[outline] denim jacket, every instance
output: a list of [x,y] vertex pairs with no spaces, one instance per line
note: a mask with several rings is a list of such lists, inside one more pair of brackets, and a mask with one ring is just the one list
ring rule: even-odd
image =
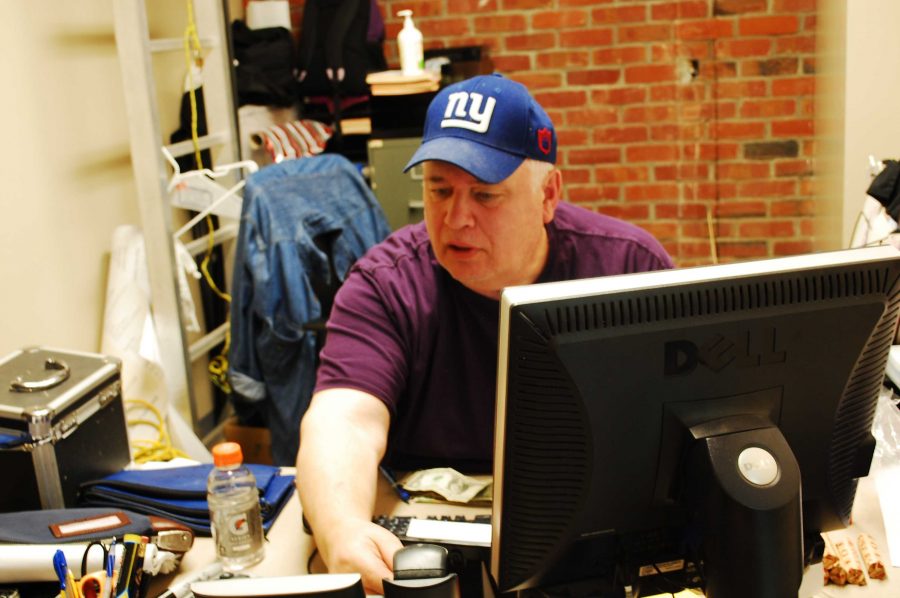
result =
[[267,166],[250,176],[246,182],[234,267],[231,315],[230,380],[235,393],[235,408],[260,407],[272,435],[273,461],[279,465],[293,465],[299,442],[299,422],[309,403],[315,379],[316,349],[315,333],[304,329],[305,324],[322,316],[320,303],[311,284],[312,276],[329,277],[328,257],[313,243],[318,234],[341,230],[332,246],[333,262],[340,281],[352,265],[370,247],[385,238],[390,231],[380,205],[353,164],[338,154],[324,154]]

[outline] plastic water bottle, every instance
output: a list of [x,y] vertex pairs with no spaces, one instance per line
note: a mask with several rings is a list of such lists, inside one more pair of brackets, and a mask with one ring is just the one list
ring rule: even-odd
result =
[[258,492],[255,479],[251,471],[242,463],[243,459],[240,444],[226,441],[215,446],[212,450],[215,465],[208,477],[207,496],[210,512],[211,529],[217,556],[226,571],[238,571],[259,563],[264,557],[264,539]]

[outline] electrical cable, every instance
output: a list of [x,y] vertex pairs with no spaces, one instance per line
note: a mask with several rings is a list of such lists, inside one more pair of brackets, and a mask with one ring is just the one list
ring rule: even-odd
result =
[[144,463],[150,461],[169,461],[177,457],[187,457],[186,453],[176,448],[172,444],[162,415],[154,404],[142,399],[126,399],[125,403],[126,409],[139,407],[148,410],[156,417],[156,421],[145,419],[127,419],[128,427],[142,425],[156,429],[158,434],[156,440],[136,440],[131,443],[134,454],[133,459],[135,463]]

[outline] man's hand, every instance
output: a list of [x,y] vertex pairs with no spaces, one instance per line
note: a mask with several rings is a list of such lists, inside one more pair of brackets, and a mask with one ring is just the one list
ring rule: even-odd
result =
[[403,546],[394,534],[380,526],[369,521],[349,521],[339,529],[329,530],[327,534],[316,535],[316,541],[325,563],[330,573],[356,572],[361,574],[366,593],[383,594],[382,580],[386,578],[393,579],[392,566],[394,553]]

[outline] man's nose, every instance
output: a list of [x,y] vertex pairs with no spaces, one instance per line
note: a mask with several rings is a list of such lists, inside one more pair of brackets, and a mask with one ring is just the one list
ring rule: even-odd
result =
[[457,192],[448,200],[444,221],[447,226],[454,229],[460,229],[469,226],[473,223],[473,215],[471,207],[471,200],[462,193]]

